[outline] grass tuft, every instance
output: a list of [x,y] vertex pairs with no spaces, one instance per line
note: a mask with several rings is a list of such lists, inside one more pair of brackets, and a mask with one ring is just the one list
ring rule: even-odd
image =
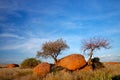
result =
[[59,67],[56,69],[55,70],[53,66],[53,71],[55,72],[48,73],[44,78],[40,78],[40,77],[33,74],[33,69],[28,69],[12,68],[0,68],[0,80],[120,80],[120,64],[112,65],[108,64],[104,64],[105,66],[105,68],[97,69],[93,71],[92,70],[90,71],[85,71],[79,70],[72,72],[66,70],[62,70],[62,72],[60,67]]

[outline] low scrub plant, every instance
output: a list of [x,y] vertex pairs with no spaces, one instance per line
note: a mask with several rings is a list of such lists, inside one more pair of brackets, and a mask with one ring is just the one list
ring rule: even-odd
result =
[[41,61],[34,58],[28,58],[26,59],[21,63],[20,68],[32,68],[36,66],[40,63],[41,63]]

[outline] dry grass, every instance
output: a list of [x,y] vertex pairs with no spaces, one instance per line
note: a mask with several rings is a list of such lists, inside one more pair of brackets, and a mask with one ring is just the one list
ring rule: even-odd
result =
[[47,76],[41,79],[40,77],[39,77],[33,74],[32,69],[27,69],[11,68],[0,68],[0,80],[112,80],[112,76],[113,77],[117,75],[119,75],[118,77],[120,78],[120,64],[113,65],[107,64],[105,64],[106,68],[101,69],[93,71],[85,71],[87,72],[83,71],[80,71],[80,70],[72,72],[64,72],[64,71],[62,72],[50,73],[46,75]]
[[[0,68],[0,80],[11,80],[15,79],[16,80],[16,78],[19,78],[22,76],[26,76],[27,75],[32,74],[32,69],[26,69],[12,68]],[[18,80],[19,80],[20,79],[18,79]]]
[[65,73],[60,72],[62,73],[59,72],[55,74],[53,74],[51,73],[46,76],[43,80],[112,80],[112,77],[116,75],[120,75],[120,64],[118,65],[110,65],[106,64],[106,68],[101,69],[94,71],[90,71],[84,72],[79,70],[72,73],[68,72],[63,72]]
[[0,64],[0,68],[7,68],[8,66],[8,64]]

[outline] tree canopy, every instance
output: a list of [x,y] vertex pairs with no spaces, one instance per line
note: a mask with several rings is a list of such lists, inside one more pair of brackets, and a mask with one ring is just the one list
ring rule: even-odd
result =
[[105,39],[101,37],[94,37],[92,38],[83,40],[82,43],[82,49],[84,52],[85,54],[87,50],[89,52],[87,53],[90,57],[89,56],[88,62],[88,64],[91,59],[93,54],[93,52],[94,50],[103,48],[108,49],[110,48],[110,45],[109,40]]
[[42,56],[41,57],[49,58],[47,57],[52,57],[54,60],[56,64],[57,60],[57,56],[62,53],[60,52],[64,50],[67,48],[69,48],[69,47],[66,43],[66,42],[61,39],[59,39],[55,41],[44,42],[46,43],[42,44],[42,51],[38,52],[36,56],[38,57]]

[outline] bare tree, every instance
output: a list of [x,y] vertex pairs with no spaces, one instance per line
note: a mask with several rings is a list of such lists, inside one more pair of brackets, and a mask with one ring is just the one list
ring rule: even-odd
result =
[[98,50],[102,48],[109,49],[110,48],[109,43],[109,41],[108,40],[101,37],[95,37],[91,38],[87,40],[83,40],[82,43],[82,48],[85,54],[87,51],[89,56],[88,63],[89,64],[93,55],[94,50],[98,49]]
[[64,50],[67,48],[69,48],[67,44],[65,43],[66,42],[61,39],[57,39],[59,40],[46,42],[42,45],[42,51],[37,53],[37,55],[35,56],[40,57],[41,56],[46,58],[51,57],[53,58],[55,63],[57,62],[57,56],[62,53],[60,52]]

